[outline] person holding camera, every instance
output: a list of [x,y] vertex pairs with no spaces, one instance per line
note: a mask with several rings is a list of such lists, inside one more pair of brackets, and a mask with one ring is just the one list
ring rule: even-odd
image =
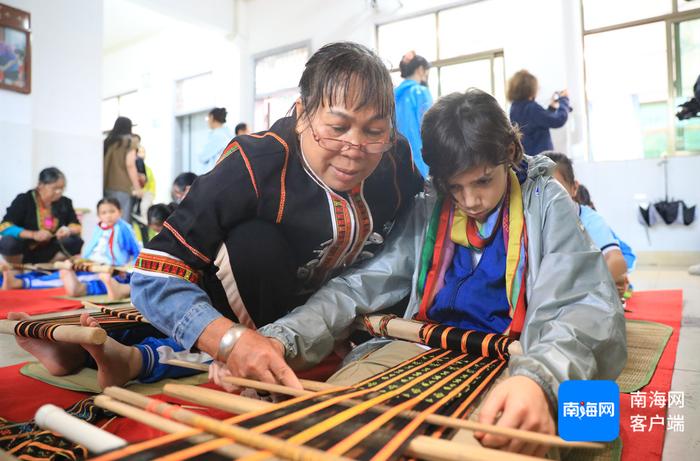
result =
[[537,78],[526,70],[521,70],[514,74],[508,82],[507,97],[512,104],[510,110],[510,122],[518,126],[522,134],[522,142],[526,155],[536,155],[544,151],[553,150],[553,145],[550,133],[550,128],[560,128],[565,124],[568,118],[568,114],[572,111],[568,96],[568,91],[565,89],[554,94],[548,108],[544,108],[534,101],[539,87]]

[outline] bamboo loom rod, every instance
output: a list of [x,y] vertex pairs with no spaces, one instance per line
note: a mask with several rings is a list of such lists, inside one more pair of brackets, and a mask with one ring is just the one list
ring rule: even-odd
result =
[[[557,436],[487,424],[474,421],[455,418],[434,414],[427,416],[426,422],[438,425],[459,429],[465,429],[484,432],[546,445],[570,448],[580,448],[600,450],[604,448],[603,444],[591,442],[572,442],[566,441]],[[222,380],[234,385],[298,397],[313,394],[313,391],[296,389],[277,384],[270,384],[248,379],[233,377],[226,377]],[[392,407],[385,405],[374,405],[373,410],[384,412]],[[412,418],[420,413],[413,411],[403,411],[399,414]],[[348,404],[359,404],[358,400],[347,400]]]
[[[566,441],[557,436],[481,423],[474,421],[448,417],[434,414],[427,417],[426,421],[430,423],[454,428],[485,432],[558,447],[600,450],[604,448],[604,444],[592,442],[574,442]],[[272,384],[236,377],[225,377],[225,381],[234,385],[298,397],[311,394],[318,391],[341,390],[342,388],[326,383],[316,381],[299,379],[304,388],[304,391],[276,384]],[[174,359],[170,359],[166,363],[193,369],[202,369],[208,365]],[[391,407],[384,405],[376,405],[373,409],[382,412],[387,410]],[[212,390],[210,391],[242,399],[246,399],[233,394]],[[253,410],[243,410],[239,408],[227,410],[236,413],[245,412]],[[406,411],[401,413],[411,417],[417,416],[416,412]],[[353,405],[360,402],[351,399],[348,403]],[[164,389],[167,389],[174,385],[167,384]]]
[[[101,345],[105,343],[108,335],[104,329],[97,327],[86,327],[75,325],[59,325],[52,329],[52,337],[57,342],[61,342],[79,344],[86,344]],[[5,334],[16,335],[15,330],[16,325],[23,321],[9,320],[0,320],[0,334]]]
[[[491,461],[495,459],[507,461],[520,461],[538,459],[533,457],[505,452],[497,450],[423,436],[417,436],[410,441],[407,450],[404,454],[417,458],[435,461]],[[240,414],[267,409],[276,405],[272,403],[248,398],[210,389],[187,385],[166,384],[164,388],[164,394],[215,408]]]
[[[416,321],[399,318],[393,318],[387,322],[386,326],[387,334],[391,337],[416,343],[420,343],[420,330],[424,323]],[[518,355],[522,355],[522,347],[519,341],[513,341],[508,348],[508,352],[511,356]],[[380,323],[383,317],[380,315],[372,315],[367,317],[375,332],[380,331]],[[360,320],[356,320],[354,325],[359,328],[366,331],[364,323]]]
[[[170,359],[166,360],[163,360],[162,363],[205,372],[209,371],[209,364],[188,361],[177,359]],[[303,379],[299,379],[300,382],[305,390],[316,391],[326,390],[337,387],[330,384],[321,382]]]
[[[142,423],[167,433],[173,433],[189,431],[198,432],[187,438],[187,440],[194,444],[199,444],[212,440],[216,437],[207,433],[202,433],[198,430],[193,430],[191,426],[179,423],[119,401],[105,395],[97,395],[94,401],[97,406],[104,408],[112,412]],[[256,450],[232,442],[217,448],[215,451],[223,455],[235,458],[246,456],[254,454]]]
[[52,263],[54,270],[67,269],[69,270],[85,268],[88,272],[99,273],[110,273],[115,271],[127,273],[134,269],[130,266],[114,266],[106,265],[90,261],[76,261],[66,260]]
[[260,434],[236,425],[227,424],[210,417],[201,415],[139,394],[125,389],[114,387],[107,387],[103,393],[120,401],[157,413],[166,411],[168,416],[176,420],[218,435],[222,437],[231,438],[242,444],[262,450],[268,451],[279,456],[296,461],[349,461],[349,458],[331,455],[323,451],[276,438],[265,434]]

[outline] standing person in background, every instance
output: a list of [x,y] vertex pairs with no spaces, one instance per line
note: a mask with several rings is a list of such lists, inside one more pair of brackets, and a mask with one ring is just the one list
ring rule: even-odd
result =
[[143,196],[144,191],[140,183],[136,162],[136,153],[138,145],[135,141],[132,134],[132,121],[125,117],[118,117],[112,129],[104,142],[104,196],[117,199],[120,203],[121,208],[124,212],[124,219],[131,224],[131,212],[134,197],[139,198]]
[[241,122],[235,126],[235,136],[244,135],[249,134],[249,130],[247,124],[243,122]]
[[424,57],[416,55],[415,51],[410,51],[401,59],[400,66],[401,77],[405,79],[394,91],[396,103],[397,130],[408,139],[412,152],[414,163],[424,178],[428,176],[428,167],[422,157],[421,123],[424,113],[429,109],[433,102],[432,97],[427,85],[430,65]]
[[208,115],[208,125],[211,130],[206,144],[199,155],[199,160],[205,167],[205,172],[210,171],[215,165],[223,150],[234,136],[226,125],[225,127],[227,113],[226,108],[215,108],[210,111]]
[[553,150],[552,138],[549,132],[550,128],[561,128],[566,122],[571,111],[567,89],[554,94],[547,110],[534,101],[539,89],[537,78],[526,70],[520,70],[508,81],[507,98],[512,104],[510,110],[510,119],[513,124],[517,124],[522,134],[522,142],[526,155],[536,155],[544,151]]

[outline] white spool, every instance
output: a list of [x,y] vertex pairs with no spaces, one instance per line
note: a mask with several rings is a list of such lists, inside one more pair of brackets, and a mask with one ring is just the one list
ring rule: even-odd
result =
[[125,446],[128,443],[123,439],[96,427],[80,419],[70,415],[60,408],[51,404],[45,404],[37,410],[35,417],[35,421],[41,428],[46,429],[59,434],[70,441],[77,443],[86,447],[91,454],[98,454]]

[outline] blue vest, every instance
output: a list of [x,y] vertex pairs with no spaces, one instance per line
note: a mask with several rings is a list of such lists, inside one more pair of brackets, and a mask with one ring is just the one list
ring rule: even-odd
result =
[[455,244],[455,252],[452,263],[445,275],[444,285],[437,295],[427,314],[430,320],[443,324],[490,333],[503,333],[511,323],[510,310],[505,288],[506,253],[502,226],[499,222],[493,241],[485,247],[478,264],[474,268],[472,260],[472,251],[468,248]]

